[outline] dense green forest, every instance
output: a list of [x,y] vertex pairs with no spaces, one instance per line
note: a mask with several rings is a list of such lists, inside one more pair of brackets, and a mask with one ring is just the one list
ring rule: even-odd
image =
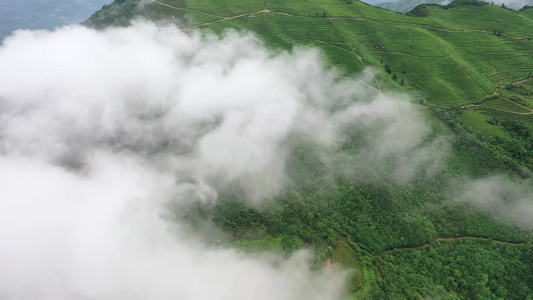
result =
[[[288,254],[303,247],[314,249],[317,273],[328,263],[339,264],[355,270],[349,278],[352,296],[363,299],[527,299],[533,297],[533,228],[527,220],[516,221],[506,207],[531,207],[531,183],[533,176],[533,7],[515,11],[473,0],[458,0],[447,6],[423,5],[405,15],[370,6],[358,1],[321,0],[249,0],[163,0],[139,6],[138,0],[116,0],[84,22],[91,27],[126,26],[137,16],[164,23],[172,22],[186,30],[207,29],[220,34],[229,28],[254,32],[269,48],[287,51],[298,45],[317,47],[321,50],[329,66],[338,68],[344,77],[354,77],[368,66],[378,70],[371,85],[380,92],[400,91],[409,95],[413,102],[426,116],[433,130],[420,146],[429,148],[432,156],[442,158],[438,168],[430,172],[433,160],[426,160],[409,180],[402,182],[390,177],[398,163],[393,156],[377,160],[360,150],[372,142],[372,128],[358,127],[336,149],[319,149],[303,140],[294,139],[287,163],[288,178],[281,193],[264,206],[250,207],[244,199],[242,191],[230,187],[219,195],[220,200],[212,205],[196,203],[174,210],[201,234],[208,223],[222,229],[216,238],[225,245],[254,251],[283,251]],[[498,207],[460,200],[469,183],[497,176],[500,180]],[[347,164],[353,168],[353,173],[342,171]]]

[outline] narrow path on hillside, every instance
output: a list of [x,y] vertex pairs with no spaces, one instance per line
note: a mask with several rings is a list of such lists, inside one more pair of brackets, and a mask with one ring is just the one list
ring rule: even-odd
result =
[[453,50],[446,55],[447,58],[450,58],[451,55],[457,51],[457,49],[455,49]]
[[501,88],[505,87],[506,85],[519,84],[532,80],[533,80],[533,77],[529,78],[528,78],[513,82],[509,83],[507,83],[503,84],[496,88],[493,94],[497,94]]
[[[197,25],[189,26],[192,28],[200,27],[201,26],[210,25],[212,24],[221,22],[229,20],[244,17],[242,16],[253,15],[250,13],[248,14],[240,14],[229,17],[222,17],[222,19],[209,22],[204,23]],[[256,14],[255,12],[254,14]]]
[[379,50],[373,50],[376,52],[392,54],[398,55],[402,55],[414,57],[418,58],[420,56],[414,55],[416,54],[412,54],[401,52],[395,51]]
[[[236,15],[229,17],[225,17],[189,8],[180,8],[155,0],[150,0],[154,3],[178,10],[190,11],[202,14],[222,18],[219,20],[198,24],[192,27],[198,27],[208,25],[215,23],[247,16],[254,15],[261,13],[271,13],[290,17],[305,18],[318,18],[314,16],[304,16],[271,10],[265,7],[264,0],[263,3],[263,9],[257,12],[245,13]],[[378,22],[382,22],[402,24],[422,27],[430,29],[451,32],[478,32],[490,34],[494,34],[491,31],[478,29],[467,29],[465,30],[453,29],[409,22],[405,22],[394,20],[388,20],[376,19],[361,17],[353,17],[337,16],[329,17],[317,17],[319,18],[323,18],[331,20],[339,19],[340,20],[369,20]],[[510,34],[500,33],[501,36],[521,40],[527,39],[532,37],[521,37],[509,35]]]
[[513,104],[519,107],[528,111],[529,112],[518,112],[509,110],[502,108],[492,107],[480,104],[475,104],[465,105],[461,107],[463,108],[474,107],[480,107],[492,110],[495,110],[513,114],[522,115],[529,115],[533,114],[533,109],[521,104],[509,99],[505,98],[498,94],[500,89],[506,86],[507,85],[520,84],[528,81],[533,80],[533,78],[528,78],[524,79],[509,83],[506,83],[501,85],[495,89],[492,95],[496,95],[502,100]]
[[[347,49],[337,45],[330,43],[326,41],[319,40],[315,40],[313,39],[314,42],[326,45],[330,47],[334,47],[347,52],[351,54],[356,56],[362,65],[366,68],[367,67],[362,61],[364,57],[359,56],[355,51],[351,51]],[[374,75],[375,74],[371,74],[372,77],[377,87],[375,87],[364,81],[356,78],[350,77],[346,77],[342,76],[339,78],[344,78],[349,79],[356,80],[370,88],[380,93],[381,95],[382,91],[382,88],[378,80]]]
[[[195,10],[186,8],[181,8],[160,2],[156,0],[152,0],[152,2],[161,5],[174,9],[179,10],[191,11],[211,16],[221,18],[217,20],[192,26],[190,27],[196,27],[203,26],[225,21],[242,17],[254,15],[271,12],[271,11],[265,8],[263,0],[263,10],[257,11],[258,12],[240,14],[229,17],[224,17]],[[322,43],[328,45],[328,46],[337,48],[355,55],[362,65],[366,67],[363,61],[363,57],[359,55],[355,51],[351,51],[342,47],[330,43],[326,41],[314,40],[316,42]],[[376,77],[372,75],[373,78],[376,83],[377,87],[372,86],[365,82],[359,79],[350,77],[341,77],[348,79],[356,80],[369,87],[381,93],[382,92],[381,87]]]
[[172,9],[186,11],[190,11],[201,14],[214,17],[223,18],[225,17],[217,15],[216,15],[193,9],[187,8],[183,8],[174,6],[155,0],[151,0],[153,3],[167,7]]
[[446,238],[436,238],[436,239],[432,241],[419,246],[411,247],[406,247],[390,249],[384,251],[379,255],[380,259],[384,259],[382,258],[388,253],[398,250],[413,250],[425,248],[431,246],[433,243],[446,241],[451,242],[459,240],[472,239],[486,241],[490,240],[496,243],[503,243],[513,245],[518,245],[525,244],[522,242],[511,242],[499,240],[496,240],[482,237],[468,236],[462,236],[464,237]]
[[[472,104],[468,105],[462,106],[462,108],[475,107],[480,107],[492,110],[495,110],[513,114],[522,115],[529,115],[533,114],[533,110],[530,109],[526,107],[516,104],[518,105],[529,110],[529,112],[518,112],[494,107],[486,106],[478,104]],[[503,100],[515,103],[513,101],[506,99],[502,98],[502,100]]]
[[501,99],[505,101],[509,102],[513,104],[529,111],[530,112],[526,114],[530,114],[533,113],[533,109],[530,108],[514,101],[500,96]]
[[[371,85],[363,80],[354,77],[344,76],[338,76],[335,78],[340,78],[348,80],[353,80],[357,81],[362,84],[369,88],[374,90],[380,94],[383,94],[382,90]],[[376,78],[373,76],[372,74],[373,78]]]
[[[335,46],[345,51],[347,51],[351,53],[356,56],[361,64],[366,68],[367,66],[363,61],[363,57],[359,55],[355,52],[355,48],[354,46],[354,50],[351,50],[345,49],[339,46]],[[338,28],[337,24],[329,19],[331,23],[334,27],[337,32],[343,37],[346,42],[351,43],[349,38],[345,35],[344,31]],[[372,76],[374,80],[374,81],[377,86],[380,93],[382,92],[382,88],[380,83],[374,75],[373,73]]]
[[[478,32],[492,34],[492,32],[485,30],[471,29],[473,30],[461,30],[451,29],[422,24],[392,20],[385,20],[360,17],[346,17],[340,16],[324,17],[304,16],[271,10],[266,7],[264,0],[262,0],[262,5],[263,9],[255,12],[245,13],[235,15],[228,17],[213,14],[193,9],[177,7],[155,0],[151,0],[153,3],[177,10],[188,11],[215,17],[220,19],[191,26],[188,28],[195,28],[209,25],[230,20],[248,16],[253,16],[264,13],[276,14],[289,17],[304,18],[321,18],[331,20],[370,20],[378,22],[383,22],[417,26],[430,29],[451,32]],[[503,100],[512,102],[528,110],[530,112],[517,112],[504,109],[484,106],[475,104],[462,107],[480,106],[489,109],[498,110],[503,112],[526,115],[533,114],[533,110],[527,107],[523,106],[508,99]],[[366,66],[363,61],[363,57],[357,54],[354,50],[350,50],[330,43],[326,41],[319,41],[329,46],[338,48],[348,52],[356,56],[362,65]],[[530,37],[520,37],[512,36],[507,34],[501,33],[501,35],[510,38],[522,40],[523,39],[527,39]],[[332,23],[335,29],[348,41],[341,30],[336,25],[334,21]],[[378,79],[374,77],[375,80],[380,93],[382,89]],[[515,84],[524,82],[533,78],[530,78],[514,82],[508,84]],[[394,52],[387,52],[389,53],[414,56],[406,53]],[[507,84],[503,84],[494,91],[493,94],[497,93],[501,87],[505,86]],[[456,50],[452,50],[446,57],[450,57]],[[378,51],[382,53],[387,51]],[[449,92],[446,88],[445,91]]]

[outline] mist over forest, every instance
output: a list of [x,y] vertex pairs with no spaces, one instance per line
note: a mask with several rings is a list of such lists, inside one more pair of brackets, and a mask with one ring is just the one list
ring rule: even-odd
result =
[[[18,29],[0,44],[0,215],[0,299],[390,299],[472,299],[476,298],[523,299],[533,294],[533,217],[533,156],[533,126],[529,118],[533,88],[530,84],[528,47],[533,45],[520,27],[500,31],[433,27],[432,19],[399,15],[381,22],[407,36],[411,27],[419,37],[438,39],[461,34],[454,44],[441,42],[438,63],[452,61],[456,69],[439,66],[430,75],[414,72],[409,59],[434,59],[434,48],[418,45],[416,38],[393,51],[378,38],[389,37],[378,19],[333,15],[338,7],[391,17],[390,12],[360,3],[336,2],[316,18],[301,7],[287,9],[275,2],[225,3],[226,9],[202,6],[204,2],[158,2],[122,0],[106,6],[83,24],[44,30]],[[492,83],[471,63],[465,33],[516,46],[518,68],[508,83]],[[340,34],[350,42],[349,47],[325,31],[333,23],[340,33],[350,21],[369,28],[365,36]],[[450,88],[469,80],[480,83],[470,91]],[[429,7],[429,18],[448,18],[441,8]],[[318,25],[297,39],[304,29],[286,20]],[[505,18],[518,15],[521,23],[533,22],[525,15],[505,10]],[[282,20],[288,25],[282,30],[273,26]],[[499,61],[506,76],[511,67]],[[153,20],[166,8],[164,20]],[[287,40],[275,42],[275,32]],[[173,16],[190,9],[190,16]],[[460,8],[449,13],[471,13]],[[502,8],[482,8],[500,13]]]
[[[279,53],[268,50],[252,35],[228,31],[222,39],[212,35],[159,32],[154,24],[140,22],[129,28],[97,31],[78,26],[47,32],[20,31],[6,40],[0,52],[0,62],[4,67],[0,80],[11,83],[2,87],[1,187],[4,192],[0,231],[10,242],[2,245],[2,289],[11,298],[67,298],[71,296],[92,298],[169,297],[233,299],[244,298],[310,299],[339,298],[343,290],[342,272],[328,276],[311,273],[308,253],[297,253],[289,258],[250,255],[223,248],[212,248],[189,236],[184,223],[170,221],[168,205],[180,206],[192,202],[213,203],[228,186],[242,192],[251,205],[257,206],[279,194],[287,178],[285,170],[291,140],[300,138],[313,147],[325,149],[324,159],[336,160],[326,156],[343,141],[345,128],[363,126],[376,134],[361,154],[376,160],[386,156],[398,159],[399,179],[416,172],[412,159],[405,156],[421,143],[428,132],[421,115],[402,97],[377,94],[364,85],[373,78],[371,69],[357,81],[336,80],[336,71],[326,68],[317,51],[308,48]],[[190,287],[200,283],[210,285],[209,291]],[[410,115],[408,124],[399,120]],[[226,278],[224,284],[217,283],[218,278]],[[169,283],[161,290],[160,281]],[[239,285],[244,279],[249,285]]]

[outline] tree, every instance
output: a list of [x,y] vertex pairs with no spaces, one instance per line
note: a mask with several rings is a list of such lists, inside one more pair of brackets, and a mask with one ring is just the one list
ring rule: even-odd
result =
[[293,235],[288,235],[290,236],[284,235],[286,236],[283,236],[281,241],[281,245],[283,249],[288,251],[291,252],[300,248],[304,246],[304,242],[298,237]]
[[386,63],[385,68],[386,72],[389,74],[391,74],[391,69],[389,65],[387,64]]
[[404,84],[404,79],[402,78],[400,82],[400,85],[403,86],[404,86],[405,82]]
[[395,82],[397,79],[397,75],[395,74],[394,73],[392,78]]

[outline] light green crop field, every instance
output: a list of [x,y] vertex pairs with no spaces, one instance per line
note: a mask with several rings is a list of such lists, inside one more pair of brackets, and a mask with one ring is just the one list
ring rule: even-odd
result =
[[481,105],[489,108],[493,108],[506,111],[508,112],[523,113],[528,113],[532,112],[528,109],[523,107],[518,104],[511,101],[507,101],[503,99],[499,98],[494,98],[496,99],[492,99],[485,101],[481,102],[480,106]]
[[[486,115],[490,117],[501,118],[510,118],[512,119],[521,121],[533,125],[533,114],[516,114],[516,113],[499,110],[495,110],[490,108],[482,107],[475,107],[474,110],[482,114]],[[477,129],[479,128],[477,127],[473,127]]]
[[193,24],[198,24],[215,22],[218,21],[223,20],[223,17],[220,17],[207,14],[190,10],[186,13],[188,18]]
[[487,136],[504,137],[505,133],[497,127],[486,122],[492,117],[490,111],[480,110],[476,107],[477,108],[470,108],[464,111],[460,118],[462,122],[466,125],[477,129],[481,133]]
[[193,10],[194,10],[221,17],[229,17],[240,14],[251,13],[256,12],[262,9],[262,2],[259,0],[248,1],[230,0],[212,1],[214,0],[198,0],[196,1],[187,1],[187,8]]
[[186,0],[165,0],[164,3],[172,6],[182,8],[186,8]]
[[[428,102],[445,105],[465,105],[477,101],[490,94],[500,85],[524,79],[533,68],[533,42],[529,39],[533,34],[527,30],[533,26],[531,19],[519,15],[520,26],[506,27],[506,20],[512,17],[516,18],[517,14],[494,6],[465,6],[447,9],[437,6],[430,6],[428,17],[411,17],[373,7],[357,1],[351,4],[337,0],[289,1],[265,0],[264,5],[269,11],[257,13],[263,6],[252,1],[248,6],[232,5],[230,1],[216,2],[211,0],[188,1],[187,7],[203,12],[220,16],[217,20],[191,13],[198,27],[210,28],[217,32],[227,28],[245,28],[256,33],[270,46],[286,48],[288,44],[317,46],[323,50],[330,65],[339,67],[349,73],[359,72],[365,67],[372,66],[383,70],[387,65],[391,71],[385,79],[392,82],[396,78],[394,86],[402,86],[407,90],[415,90],[427,95]],[[473,18],[473,14],[479,14],[480,8],[484,17]],[[230,19],[221,18],[242,15],[244,16]]]
[[237,248],[242,249],[247,251],[260,252],[265,252],[269,251],[278,250],[281,248],[281,241],[282,237],[274,237],[267,235],[259,239],[254,240],[246,239],[239,240],[232,242]]
[[510,84],[500,88],[498,92],[501,96],[501,97],[512,101],[529,108],[533,108],[533,77],[531,79],[525,82],[517,84]]
[[465,5],[455,8],[451,8],[447,10],[439,6],[428,6],[429,13],[428,18],[432,19],[441,24],[445,28],[449,30],[476,30],[492,32],[496,30],[502,33],[520,37],[531,37],[531,24],[529,18],[501,8],[497,6],[489,5],[475,6],[475,10],[471,5]]
[[354,250],[344,242],[338,241],[335,246],[333,255],[332,260],[334,264],[338,264],[343,267],[348,269],[352,272],[348,278],[349,289],[353,290],[363,283],[363,274],[360,263]]
[[[184,11],[172,8],[187,8],[186,14],[192,27],[208,29],[218,33],[229,28],[254,32],[270,47],[289,50],[293,45],[314,46],[322,50],[328,63],[350,74],[359,72],[366,67],[374,67],[383,71],[384,85],[402,89],[414,95],[425,95],[426,103],[453,106],[474,103],[493,93],[499,86],[523,80],[533,71],[533,29],[532,9],[523,10],[518,13],[490,5],[460,5],[448,8],[436,5],[426,5],[427,17],[416,17],[404,15],[368,5],[358,1],[318,0],[254,0],[250,1],[230,0],[163,0],[144,6],[143,13],[149,17],[155,15],[174,17],[183,16]],[[419,97],[415,96],[414,102],[420,101]]]

